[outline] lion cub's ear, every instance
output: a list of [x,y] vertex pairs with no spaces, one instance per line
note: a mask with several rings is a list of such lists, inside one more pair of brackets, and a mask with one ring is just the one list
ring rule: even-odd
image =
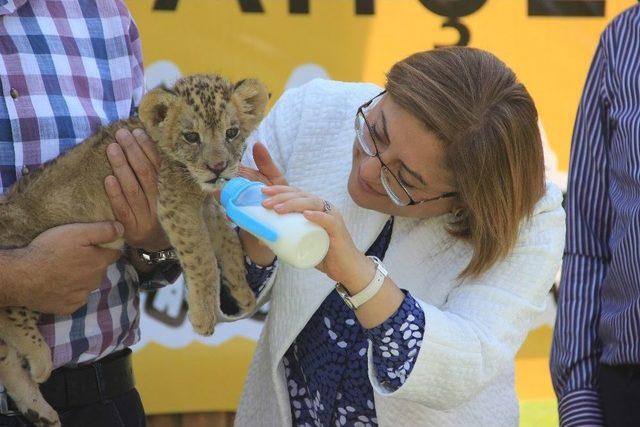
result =
[[163,87],[158,87],[145,94],[140,103],[138,110],[139,116],[144,125],[149,136],[157,142],[161,136],[164,123],[169,109],[176,99],[176,95],[169,90]]
[[270,96],[265,86],[259,81],[255,79],[247,79],[239,81],[235,84],[232,96],[232,100],[236,106],[240,114],[241,125],[246,135],[255,129],[264,116],[266,105]]

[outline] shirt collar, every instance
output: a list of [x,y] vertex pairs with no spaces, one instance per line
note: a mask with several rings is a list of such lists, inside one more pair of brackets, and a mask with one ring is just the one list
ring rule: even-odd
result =
[[17,9],[25,4],[28,0],[0,0],[0,16],[13,14]]

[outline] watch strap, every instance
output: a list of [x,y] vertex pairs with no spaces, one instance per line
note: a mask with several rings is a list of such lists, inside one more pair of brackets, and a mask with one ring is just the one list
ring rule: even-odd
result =
[[384,283],[385,278],[387,277],[388,273],[378,258],[373,256],[367,256],[372,259],[376,266],[376,271],[374,277],[364,289],[351,297],[344,286],[340,283],[335,284],[338,292],[347,305],[353,310],[357,310],[361,306],[367,302],[378,293]]
[[149,265],[155,265],[170,261],[179,261],[176,250],[173,248],[169,248],[164,250],[153,252],[148,252],[142,249],[139,250],[140,256],[145,263]]

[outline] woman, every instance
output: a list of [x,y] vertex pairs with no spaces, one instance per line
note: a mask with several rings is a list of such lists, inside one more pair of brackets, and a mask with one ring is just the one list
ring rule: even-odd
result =
[[384,90],[368,84],[315,81],[285,93],[249,141],[258,171],[245,175],[274,184],[263,191],[270,197],[263,204],[281,213],[300,212],[327,230],[331,240],[328,254],[316,270],[298,270],[281,263],[273,273],[274,254],[245,232],[240,233],[250,262],[249,273],[260,303],[270,299],[270,311],[250,369],[236,421],[239,426],[328,425],[427,425],[494,426],[518,424],[518,406],[514,388],[514,357],[535,318],[544,308],[546,296],[559,266],[564,236],[564,217],[559,190],[544,182],[543,153],[534,102],[512,71],[490,53],[471,48],[449,48],[414,54],[392,67]]

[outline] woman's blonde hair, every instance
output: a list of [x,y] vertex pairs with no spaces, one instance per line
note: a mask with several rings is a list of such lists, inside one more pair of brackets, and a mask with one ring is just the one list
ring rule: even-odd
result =
[[509,253],[515,245],[521,220],[531,216],[535,205],[545,192],[543,151],[536,108],[530,95],[511,70],[500,60],[488,52],[472,48],[452,47],[417,53],[395,64],[387,75],[386,89],[394,101],[423,123],[443,144],[447,165],[455,176],[459,202],[464,212],[452,222],[449,230],[454,236],[468,240],[473,247],[473,257],[459,277],[470,277],[480,275]]

